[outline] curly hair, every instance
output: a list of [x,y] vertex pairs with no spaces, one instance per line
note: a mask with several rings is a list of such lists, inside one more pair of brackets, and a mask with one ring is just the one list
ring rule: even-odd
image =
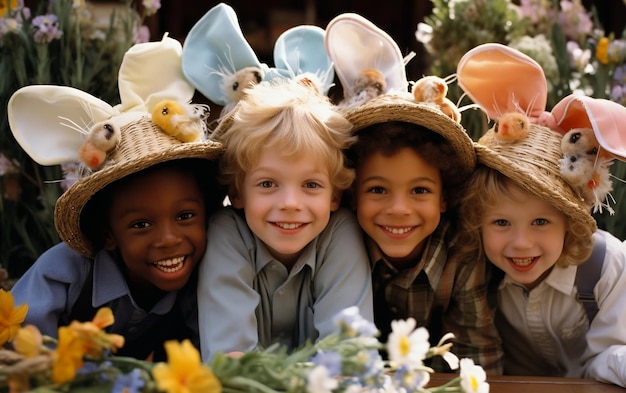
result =
[[221,182],[232,187],[239,193],[246,175],[254,168],[265,147],[277,148],[285,158],[297,158],[305,154],[311,154],[328,167],[329,177],[335,190],[339,192],[349,188],[354,178],[354,171],[346,167],[343,151],[351,145],[355,139],[350,133],[352,126],[330,101],[329,97],[321,95],[310,87],[292,81],[257,85],[247,90],[244,97],[233,110],[230,127],[219,138],[226,149],[221,161]]
[[[481,219],[486,209],[502,198],[511,195],[511,186],[518,186],[513,181],[494,169],[480,164],[467,182],[459,204],[459,230],[454,255],[462,261],[481,261],[486,259],[483,246],[483,240],[481,234]],[[565,267],[569,265],[578,265],[586,260],[593,250],[593,231],[589,226],[567,217],[567,221],[563,249],[562,253],[556,262],[558,266]],[[554,205],[558,210],[559,206]]]
[[455,207],[459,197],[458,193],[462,187],[464,179],[457,169],[462,165],[453,148],[447,140],[439,134],[421,126],[406,122],[392,121],[393,122],[380,123],[367,127],[357,132],[357,141],[346,154],[352,167],[358,170],[359,165],[372,155],[379,152],[388,157],[405,148],[411,148],[419,156],[439,170],[442,181],[444,198],[449,209]]

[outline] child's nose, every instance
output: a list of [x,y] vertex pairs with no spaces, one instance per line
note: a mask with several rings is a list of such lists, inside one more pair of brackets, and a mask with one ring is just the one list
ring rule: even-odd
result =
[[515,247],[520,248],[528,248],[532,246],[534,241],[531,229],[523,227],[525,228],[517,228],[514,233],[514,237],[512,242]]
[[390,202],[390,204],[388,207],[388,213],[393,214],[406,214],[410,213],[410,208],[407,196],[401,194],[392,195]]
[[157,246],[162,247],[170,247],[177,244],[181,242],[181,237],[178,231],[176,225],[172,224],[166,224],[162,225],[159,234],[159,238],[157,242]]
[[285,187],[282,192],[282,196],[281,207],[284,209],[291,209],[300,208],[301,198],[299,194],[299,190],[294,187]]

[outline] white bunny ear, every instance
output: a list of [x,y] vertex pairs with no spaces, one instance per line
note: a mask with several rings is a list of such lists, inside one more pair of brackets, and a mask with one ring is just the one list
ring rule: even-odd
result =
[[109,104],[83,91],[71,87],[44,85],[32,85],[21,88],[13,94],[8,103],[8,119],[10,127],[15,138],[25,152],[36,162],[41,165],[55,165],[67,162],[78,161],[78,151],[86,136],[82,134],[88,132],[90,126],[97,122],[108,119],[118,113]]
[[400,92],[407,92],[408,88],[404,59],[396,42],[387,34],[368,20],[357,14],[345,13],[332,19],[326,28],[325,44],[327,52],[335,67],[335,71],[344,89],[344,95],[353,96],[352,87],[360,72],[366,69],[375,69],[384,75],[387,88],[383,93],[395,91]]
[[195,89],[183,75],[181,63],[182,49],[180,42],[165,35],[162,40],[157,42],[148,42],[134,45],[126,52],[120,67],[118,82],[121,101],[119,108],[121,112],[139,111],[150,112],[157,103],[165,99],[174,100],[180,102],[189,102],[193,97]]

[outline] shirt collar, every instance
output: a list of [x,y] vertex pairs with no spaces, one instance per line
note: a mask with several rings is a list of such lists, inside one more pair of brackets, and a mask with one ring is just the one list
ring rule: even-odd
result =
[[[298,272],[306,265],[310,266],[312,274],[315,274],[315,269],[317,257],[316,252],[318,238],[314,238],[302,251],[292,268],[289,274],[294,274]],[[273,261],[278,261],[271,254],[267,246],[255,235],[253,235],[257,244],[256,251],[255,266],[257,274],[262,271],[265,266]]]
[[[538,286],[544,286],[551,287],[560,292],[566,295],[573,293],[575,289],[575,283],[577,267],[572,265],[566,267],[554,266],[552,270],[544,280]],[[520,286],[512,280],[509,275],[506,274],[500,286],[501,288],[510,285]]]

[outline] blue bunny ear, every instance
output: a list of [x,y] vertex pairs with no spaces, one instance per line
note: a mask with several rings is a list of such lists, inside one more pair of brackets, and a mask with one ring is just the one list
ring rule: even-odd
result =
[[320,93],[325,95],[332,85],[334,77],[333,65],[326,51],[324,42],[325,36],[325,32],[321,27],[310,25],[301,25],[289,29],[280,35],[276,41],[273,54],[274,58],[275,68],[270,69],[268,79],[279,77],[292,79],[305,74],[312,76],[319,82]]
[[238,22],[236,12],[229,6],[222,2],[211,9],[192,27],[184,41],[182,53],[182,66],[184,75],[195,88],[212,101],[223,106],[233,102],[224,85],[224,80],[244,68],[256,66],[263,74],[268,67],[261,64],[253,50],[244,37]]

